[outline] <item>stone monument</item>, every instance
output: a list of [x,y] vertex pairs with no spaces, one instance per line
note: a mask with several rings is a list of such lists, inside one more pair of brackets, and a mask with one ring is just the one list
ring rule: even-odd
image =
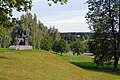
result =
[[27,50],[32,49],[32,46],[30,46],[28,40],[29,34],[27,30],[25,29],[21,30],[19,30],[18,33],[18,42],[16,46],[13,45],[9,47],[9,49],[20,50]]

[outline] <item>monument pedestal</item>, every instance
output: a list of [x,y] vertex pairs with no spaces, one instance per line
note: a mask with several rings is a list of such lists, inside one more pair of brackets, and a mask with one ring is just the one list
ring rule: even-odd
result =
[[18,45],[14,46],[10,46],[9,49],[18,50],[28,50],[32,49],[32,46],[26,45],[27,46],[23,45]]

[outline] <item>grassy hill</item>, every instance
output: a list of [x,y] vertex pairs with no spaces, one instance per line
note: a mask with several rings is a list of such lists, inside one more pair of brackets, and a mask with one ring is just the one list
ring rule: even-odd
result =
[[101,72],[89,70],[78,67],[59,58],[56,55],[48,53],[49,52],[43,51],[33,50],[21,51],[17,51],[0,49],[0,80],[120,80],[120,75],[117,73],[115,74],[111,72],[109,73],[105,72]]

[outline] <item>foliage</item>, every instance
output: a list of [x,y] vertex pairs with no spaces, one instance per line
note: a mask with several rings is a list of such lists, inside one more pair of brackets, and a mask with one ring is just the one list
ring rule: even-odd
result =
[[60,2],[62,4],[66,4],[68,0],[47,0],[49,3],[48,3],[51,7],[51,5],[50,1],[54,2],[52,3],[56,3]]
[[51,27],[48,29],[48,31],[49,36],[53,37],[52,38],[53,44],[55,43],[53,42],[57,42],[61,39],[60,32],[58,31],[59,30],[55,28],[55,26]]
[[95,55],[94,62],[98,65],[103,65],[103,63],[107,63],[110,64],[112,60],[113,55],[114,57],[114,71],[118,70],[117,69],[117,66],[119,58],[119,54],[118,56],[117,51],[119,51],[120,44],[118,43],[120,43],[119,39],[118,34],[120,34],[119,29],[120,29],[119,25],[120,27],[120,15],[119,17],[120,7],[118,5],[120,4],[119,0],[89,0],[87,1],[88,5],[88,8],[89,10],[86,17],[89,25],[90,25],[90,28],[94,33],[92,37],[92,43],[95,44],[94,47],[94,51]]
[[1,26],[0,24],[0,38],[2,36],[3,28],[2,24]]
[[1,27],[2,29],[1,28],[2,34],[0,36],[0,46],[6,48],[7,48],[11,45],[17,45],[18,39],[18,34],[20,30],[24,30],[25,29],[27,30],[29,34],[29,38],[28,40],[31,46],[32,44],[33,48],[34,49],[40,49],[49,50],[47,51],[51,50],[52,46],[53,46],[54,42],[59,41],[61,37],[60,38],[60,33],[58,32],[58,28],[57,30],[54,25],[53,29],[51,26],[48,30],[47,26],[44,26],[44,24],[37,20],[37,18],[36,14],[32,15],[31,13],[27,13],[24,15],[22,15],[20,19],[16,19],[12,22],[12,26],[10,28],[8,25],[8,28]]
[[61,33],[61,38],[67,41],[68,41],[69,44],[72,42],[76,41],[78,37],[75,35],[73,35],[69,33]]
[[10,29],[3,28],[3,32],[1,38],[0,37],[1,41],[0,46],[4,48],[9,46],[11,39],[11,34],[10,36],[11,32]]
[[[30,34],[30,36],[29,41],[31,45],[32,45],[34,49],[40,49],[40,47],[41,41],[44,35],[48,33],[48,29],[46,27],[46,30],[45,27],[39,20],[39,23],[37,23],[37,17],[38,16],[34,15],[34,18],[31,13],[27,13],[24,15],[22,15],[20,20],[18,19],[12,18],[12,15],[13,9],[19,11],[19,12],[21,11],[25,11],[25,12],[29,10],[31,10],[32,4],[32,0],[3,0],[5,1],[0,1],[0,43],[1,47],[8,47],[10,44],[13,45],[17,44],[18,31],[23,29],[27,29]],[[50,33],[49,33],[53,40],[58,40],[59,42],[60,34],[59,35],[58,30],[54,28],[53,31],[54,31],[54,35]],[[64,0],[52,0],[52,2],[57,3],[55,2],[59,2],[64,3],[68,1]],[[9,40],[8,41],[7,44],[6,41],[3,36],[7,36],[5,37]],[[9,28],[10,30],[7,33],[7,31]],[[45,31],[46,32],[42,31],[45,29]],[[9,37],[9,39],[8,39],[8,35]],[[3,29],[6,28],[5,30]],[[11,34],[9,35],[7,34]],[[3,44],[4,42],[5,44]]]
[[52,45],[52,38],[48,35],[46,35],[46,37],[45,35],[41,41],[41,46],[40,44],[41,49],[49,51],[50,49],[51,51]]
[[63,39],[62,39],[59,41],[54,43],[52,50],[59,53],[60,51],[61,55],[63,53],[65,53],[69,51],[69,46],[67,42]]
[[73,54],[77,53],[77,55],[80,55],[80,53],[84,53],[85,49],[85,45],[83,41],[79,40],[74,41],[76,42],[71,43],[71,49],[73,52]]
[[90,41],[89,39],[87,43],[88,47],[88,50],[89,52],[94,54],[95,47],[95,43],[94,40],[93,42],[91,38]]
[[0,37],[2,34],[3,29],[2,31],[3,28],[2,27],[6,28],[11,27],[12,27],[12,22],[15,18],[12,17],[12,15],[13,9],[19,11],[20,12],[21,11],[25,11],[25,12],[29,10],[30,8],[31,10],[32,4],[32,0],[0,0]]
[[[21,12],[19,11],[23,11],[27,12],[25,11],[31,10],[32,4],[32,0],[2,0],[4,1],[0,1],[0,26],[1,24],[4,28],[7,24],[8,26],[9,21],[10,23],[12,19],[12,15],[13,9],[18,11]],[[67,2],[67,0],[50,0],[55,3],[60,2],[62,3],[60,4],[63,4]],[[51,1],[49,0],[48,0],[46,1]]]
[[5,25],[6,23],[7,25],[8,19],[9,21],[12,16],[12,12],[14,8],[15,9],[18,11],[28,11],[28,9],[31,9],[32,5],[32,1],[30,0],[25,1],[27,0],[3,0],[5,1],[0,1],[0,25],[3,24]]
[[[32,0],[2,0],[4,1],[0,1],[0,26],[2,24],[6,25],[7,23],[8,21],[9,23],[10,18],[11,20],[13,9],[14,9],[20,12],[21,11],[25,11],[25,12],[29,10],[31,10],[32,4]],[[66,0],[51,0],[51,1],[55,3],[60,2],[62,4],[66,3],[68,1]],[[50,0],[46,0],[49,1],[50,1]]]
[[[2,25],[0,26],[0,47],[4,47],[5,48],[5,47],[9,47],[11,43],[12,38],[11,38],[12,28],[11,27],[13,27],[13,25],[11,24],[11,22],[8,23],[8,25],[4,25],[4,26]],[[10,27],[10,26],[12,26]]]
[[67,33],[61,33],[61,38],[67,41],[68,41],[69,44],[72,42],[76,41],[78,39],[83,40],[81,41],[88,40],[92,33],[88,32],[69,32]]

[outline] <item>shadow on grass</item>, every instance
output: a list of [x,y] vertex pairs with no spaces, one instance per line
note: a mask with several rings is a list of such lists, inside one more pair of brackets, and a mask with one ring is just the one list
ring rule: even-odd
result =
[[81,68],[92,71],[103,72],[117,75],[120,75],[120,63],[118,66],[118,72],[113,72],[113,65],[109,66],[100,67],[99,65],[99,67],[94,64],[91,63],[93,62],[69,62]]
[[2,56],[0,56],[0,59],[9,59],[9,58]]

